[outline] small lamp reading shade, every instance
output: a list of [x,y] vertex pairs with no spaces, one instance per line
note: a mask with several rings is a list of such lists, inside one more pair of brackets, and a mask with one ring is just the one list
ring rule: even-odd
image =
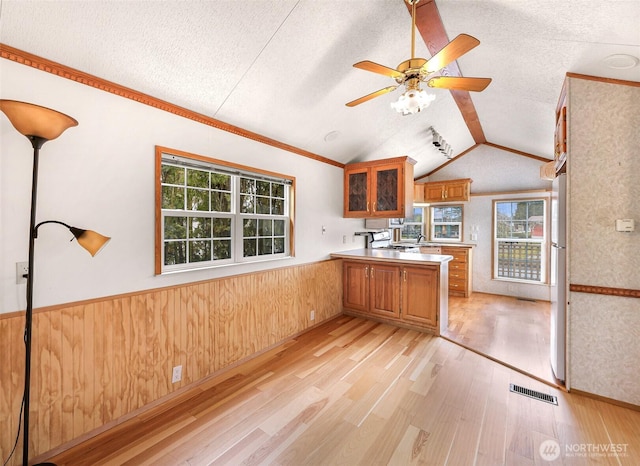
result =
[[33,104],[17,101],[0,99],[0,110],[4,112],[16,130],[25,136],[30,137],[38,137],[48,141],[59,137],[66,129],[78,125],[77,120],[62,113],[48,108]]
[[96,255],[110,240],[111,238],[102,235],[94,231],[81,229],[74,227],[69,227],[70,230],[78,242],[78,244],[88,251],[92,257]]

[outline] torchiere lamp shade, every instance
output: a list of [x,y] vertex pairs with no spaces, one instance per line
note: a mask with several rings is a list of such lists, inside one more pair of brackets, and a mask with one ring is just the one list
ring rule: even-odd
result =
[[92,257],[96,255],[110,240],[111,238],[102,235],[94,231],[81,229],[73,227],[69,227],[70,230],[78,241],[78,244],[88,251]]
[[79,124],[74,118],[60,112],[44,107],[33,104],[18,101],[1,99],[0,102],[0,108],[6,115],[16,130],[25,136],[34,136],[47,140],[53,140],[62,134],[67,129]]

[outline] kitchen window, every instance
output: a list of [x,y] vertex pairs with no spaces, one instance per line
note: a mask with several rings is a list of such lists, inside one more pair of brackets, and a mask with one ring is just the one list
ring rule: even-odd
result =
[[434,242],[458,242],[462,241],[463,223],[463,205],[448,205],[444,206],[430,206],[430,240]]
[[531,200],[518,200],[494,201],[494,222],[493,278],[500,279],[544,283],[546,275],[546,226],[547,222],[546,209],[546,201],[542,199],[535,199]]
[[424,235],[424,209],[421,207],[414,207],[413,211],[413,216],[405,218],[402,225],[401,230],[401,240],[417,240],[420,235]]
[[156,188],[158,192],[156,210],[156,273],[197,269],[248,262],[290,257],[292,249],[292,214],[293,178],[208,158],[156,147]]

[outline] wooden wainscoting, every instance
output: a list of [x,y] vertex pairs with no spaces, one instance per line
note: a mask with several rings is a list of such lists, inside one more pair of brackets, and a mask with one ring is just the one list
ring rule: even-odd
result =
[[[338,259],[271,270],[55,307],[40,309],[34,313],[30,429],[30,455],[35,456],[115,424],[132,413],[184,387],[207,378],[219,371],[288,339],[342,312],[342,264]],[[23,335],[24,312],[0,315],[0,457],[6,459],[14,443],[23,389],[24,353]],[[182,381],[171,384],[172,367],[182,364]],[[17,448],[11,464],[21,464],[21,448]],[[310,320],[311,309],[315,310],[315,321]]]

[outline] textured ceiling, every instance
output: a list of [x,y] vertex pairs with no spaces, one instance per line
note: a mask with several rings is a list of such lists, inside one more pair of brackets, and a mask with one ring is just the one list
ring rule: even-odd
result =
[[[417,159],[416,176],[422,176],[447,161],[431,144],[431,125],[452,145],[456,156],[476,144],[449,90],[435,89],[436,99],[428,109],[416,115],[400,116],[389,107],[402,91],[398,90],[350,109],[343,104],[396,82],[390,78],[353,68],[352,64],[365,59],[393,67],[410,57],[411,19],[403,0],[338,0],[80,1],[30,1],[0,0],[0,42],[119,84],[342,163],[403,155]],[[470,93],[487,142],[550,159],[553,155],[554,111],[566,72],[640,81],[640,66],[624,69],[607,67],[605,57],[624,53],[640,59],[640,1],[526,0],[435,0],[449,40],[463,32],[478,38],[481,44],[457,60],[463,76],[491,77],[493,81],[483,93]],[[427,47],[417,34],[416,56],[430,58]],[[337,138],[324,138],[331,132],[339,132]]]

